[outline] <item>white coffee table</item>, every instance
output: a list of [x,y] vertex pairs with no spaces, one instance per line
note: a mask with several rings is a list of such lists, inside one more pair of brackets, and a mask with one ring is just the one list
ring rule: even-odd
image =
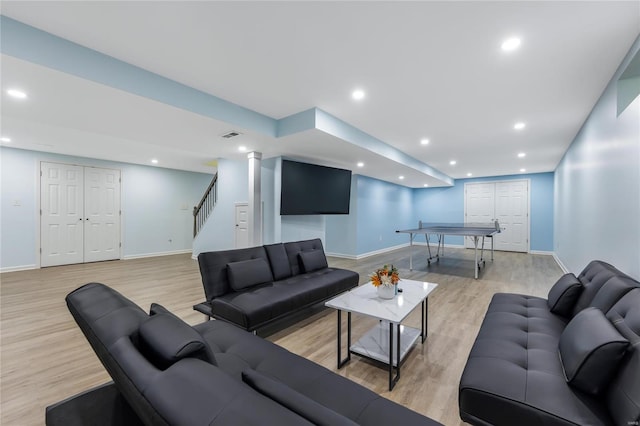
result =
[[[338,370],[351,360],[351,352],[387,364],[389,368],[389,390],[393,389],[400,377],[400,367],[404,358],[420,336],[422,344],[427,336],[428,296],[438,285],[433,283],[402,279],[398,284],[399,293],[392,299],[382,299],[378,297],[376,288],[370,283],[365,284],[335,297],[324,304],[337,310],[337,348]],[[351,345],[351,316],[352,312],[379,319],[380,323],[373,328],[358,340],[355,344]],[[402,325],[401,322],[421,303],[422,310],[421,330]],[[347,357],[342,359],[341,324],[341,311],[347,311]],[[394,363],[396,371],[395,378],[393,374]]]

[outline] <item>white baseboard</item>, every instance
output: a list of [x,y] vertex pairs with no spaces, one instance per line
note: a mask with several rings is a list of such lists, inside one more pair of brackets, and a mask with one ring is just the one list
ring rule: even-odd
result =
[[407,242],[403,244],[399,245],[385,248],[357,255],[353,255],[337,253],[332,253],[326,252],[325,255],[333,257],[344,258],[354,260],[358,260],[375,255],[381,254],[396,250],[402,248],[410,246]]
[[[410,246],[409,242],[402,244],[377,250],[357,255],[344,254],[340,253],[326,252],[326,256],[342,258],[353,260],[358,260],[366,258],[372,256],[382,254]],[[449,244],[445,244],[444,247],[447,248],[465,248],[464,245]],[[414,242],[413,246],[427,246],[426,242]],[[437,250],[437,243],[431,243],[432,250]]]
[[0,273],[16,272],[21,271],[37,269],[35,264],[30,264],[32,265],[26,265],[16,266],[10,267],[0,268]]
[[568,268],[564,265],[555,252],[553,252],[553,257],[556,262],[559,266],[564,272],[564,273],[568,273],[570,272]]
[[553,256],[556,254],[552,251],[548,251],[534,250],[530,250],[529,252],[530,254],[545,255],[549,255]]
[[163,252],[150,253],[134,255],[128,255],[123,257],[124,260],[128,260],[145,258],[165,256],[173,255],[182,254],[192,253],[192,249],[182,249],[184,250],[179,250]]

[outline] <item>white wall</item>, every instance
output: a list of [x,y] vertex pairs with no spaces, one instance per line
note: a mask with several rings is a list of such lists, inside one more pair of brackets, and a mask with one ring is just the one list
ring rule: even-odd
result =
[[218,197],[217,202],[208,219],[193,242],[193,255],[196,256],[202,252],[233,249],[235,245],[235,203],[248,203],[248,160],[240,161],[235,161],[224,159],[218,159]]
[[616,81],[632,58],[640,49],[640,37],[634,44],[621,66],[597,103],[556,170],[554,186],[555,201],[554,220],[554,249],[559,259],[569,271],[580,272],[590,260],[599,259],[609,262],[628,274],[640,279],[640,98],[636,98],[617,118],[617,100]]
[[192,242],[193,206],[198,203],[212,176],[207,174],[186,172],[182,171],[53,154],[4,147],[0,147],[1,182],[0,207],[0,270],[5,271],[37,267],[37,251],[40,247],[36,232],[39,227],[38,201],[39,165],[41,161],[48,161],[120,169],[122,173],[121,207],[123,212],[122,225],[122,254],[124,258],[190,251]]

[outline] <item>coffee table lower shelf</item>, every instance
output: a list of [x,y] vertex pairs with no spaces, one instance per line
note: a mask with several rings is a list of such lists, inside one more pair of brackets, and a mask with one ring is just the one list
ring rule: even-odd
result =
[[[390,342],[389,334],[390,334],[388,321],[381,321],[350,347],[350,352],[367,358],[381,362],[387,365],[389,364]],[[414,328],[400,325],[400,332],[401,336],[400,347],[400,364],[404,358],[421,336],[421,330]],[[397,346],[397,332],[394,332],[393,341],[393,364],[398,365],[398,353],[395,349]]]

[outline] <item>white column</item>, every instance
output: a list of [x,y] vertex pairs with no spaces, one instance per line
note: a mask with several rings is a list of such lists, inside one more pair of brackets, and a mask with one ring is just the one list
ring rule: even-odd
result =
[[261,190],[261,164],[262,154],[259,152],[250,152],[248,155],[249,166],[248,187],[248,234],[250,246],[257,246],[262,245],[262,213]]

